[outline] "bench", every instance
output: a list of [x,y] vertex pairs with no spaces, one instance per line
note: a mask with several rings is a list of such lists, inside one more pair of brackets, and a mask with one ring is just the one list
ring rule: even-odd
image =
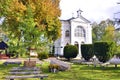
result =
[[39,78],[40,80],[44,80],[43,79],[48,77],[48,75],[46,74],[40,74],[43,72],[39,69],[41,68],[35,67],[30,67],[32,68],[24,67],[15,67],[11,69],[9,73],[11,75],[6,76],[6,79],[9,80],[20,79],[33,78]]
[[21,65],[23,63],[19,62],[9,62],[7,61],[3,63],[4,65],[13,64]]

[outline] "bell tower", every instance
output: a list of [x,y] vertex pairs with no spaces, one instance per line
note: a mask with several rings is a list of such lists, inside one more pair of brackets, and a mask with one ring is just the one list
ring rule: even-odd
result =
[[80,17],[82,12],[83,12],[83,11],[79,9],[77,12],[77,17]]

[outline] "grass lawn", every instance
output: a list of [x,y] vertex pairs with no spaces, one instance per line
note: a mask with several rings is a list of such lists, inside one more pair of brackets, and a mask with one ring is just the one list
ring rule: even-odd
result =
[[[36,66],[40,66],[43,72],[44,73],[49,75],[49,77],[43,80],[120,80],[120,66],[117,67],[119,68],[114,68],[114,66],[105,67],[101,67],[97,66],[98,67],[89,66],[89,67],[86,65],[76,64],[72,64],[71,69],[67,71],[60,71],[57,73],[51,73],[48,71],[48,67],[49,63],[45,62],[44,63],[42,66],[38,65]],[[15,67],[19,65],[15,65],[11,64],[7,66],[2,65],[2,62],[0,62],[0,80],[5,80],[4,76],[5,78],[6,74],[7,76],[9,71],[12,67]],[[23,79],[26,80],[40,80],[38,79]]]

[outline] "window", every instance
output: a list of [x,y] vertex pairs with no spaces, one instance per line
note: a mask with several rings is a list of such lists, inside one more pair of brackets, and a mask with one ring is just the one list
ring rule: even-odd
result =
[[75,37],[85,37],[85,31],[83,27],[81,26],[77,26],[75,29]]
[[68,37],[70,36],[69,30],[66,30],[65,32],[65,36]]

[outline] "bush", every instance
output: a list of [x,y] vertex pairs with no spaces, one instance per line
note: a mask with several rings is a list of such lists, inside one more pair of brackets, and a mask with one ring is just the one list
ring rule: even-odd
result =
[[51,64],[47,67],[49,68],[49,72],[54,72],[54,73],[59,71],[60,66],[57,64]]
[[50,57],[54,57],[54,56],[53,52],[52,54],[47,55]]
[[120,45],[117,45],[116,48],[115,53],[116,57],[120,58]]
[[84,44],[82,45],[81,46],[81,52],[82,56],[85,60],[89,61],[91,57],[92,58],[94,56],[93,45],[91,44]]
[[115,46],[114,42],[98,42],[94,43],[94,52],[96,56],[100,62],[107,62],[112,56],[113,58],[113,53],[115,52],[114,49],[115,51]]
[[8,56],[10,58],[15,56],[15,54],[13,53],[7,53],[6,56]]
[[47,52],[42,52],[38,54],[38,58],[39,60],[46,59],[49,57]]
[[75,58],[77,56],[78,52],[78,48],[76,46],[72,45],[66,45],[64,48],[64,57],[68,59],[69,61],[70,59],[71,58]]

